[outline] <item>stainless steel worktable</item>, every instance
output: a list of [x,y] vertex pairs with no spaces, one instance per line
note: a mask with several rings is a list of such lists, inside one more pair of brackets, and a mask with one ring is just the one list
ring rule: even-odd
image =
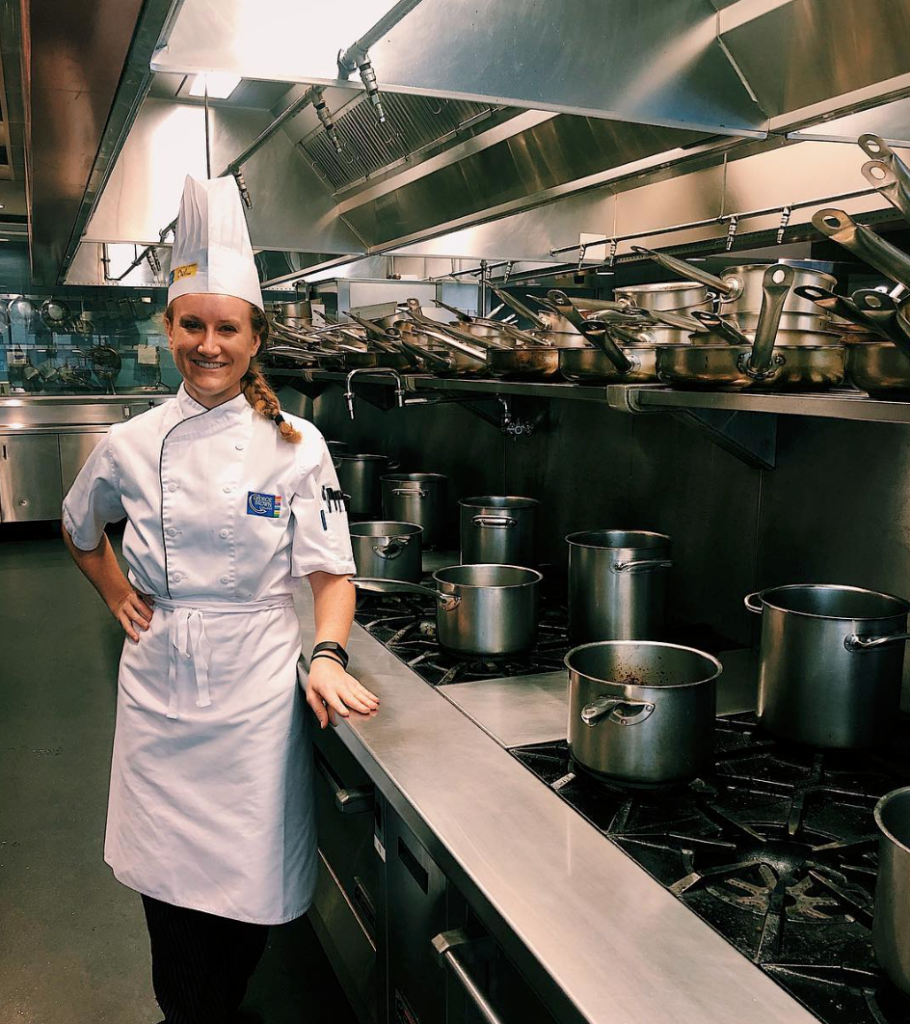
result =
[[[526,953],[566,995],[584,1021],[609,1024],[812,1024],[814,1017],[530,773],[496,741],[356,624],[349,644],[353,673],[383,700],[380,713],[372,717],[353,715],[337,727],[340,738],[369,774],[385,797],[430,839],[429,852],[469,900],[492,933],[512,952],[517,938]],[[297,599],[305,651],[313,643],[312,598],[306,585]]]

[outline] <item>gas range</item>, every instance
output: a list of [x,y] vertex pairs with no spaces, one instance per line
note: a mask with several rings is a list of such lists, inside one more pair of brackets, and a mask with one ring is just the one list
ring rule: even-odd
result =
[[905,721],[897,739],[888,747],[870,752],[817,751],[785,746],[762,732],[753,715],[736,715],[717,719],[715,770],[685,788],[668,791],[631,790],[590,777],[572,763],[565,740],[512,748],[510,752],[588,821],[827,1024],[910,1024],[910,1000],[893,987],[876,965],[870,942],[878,843],[872,808],[883,794],[910,783],[910,722]]

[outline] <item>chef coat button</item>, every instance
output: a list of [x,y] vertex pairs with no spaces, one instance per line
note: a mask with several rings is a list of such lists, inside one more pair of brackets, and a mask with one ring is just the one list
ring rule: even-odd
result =
[[226,575],[220,578],[220,582],[225,585],[230,583],[230,577]]
[[179,572],[174,572],[171,577],[173,582],[180,582],[183,578],[183,574]]
[[176,528],[170,527],[165,531],[167,536],[172,538],[177,536],[178,532]]
[[235,450],[240,451],[244,450],[245,446],[246,445],[242,444],[239,443],[235,445]]
[[223,539],[229,538],[230,532],[228,529],[223,529],[219,532],[219,536]]
[[178,484],[174,482],[172,482],[168,484],[168,490],[172,492],[176,491],[178,488]]
[[234,489],[235,488],[231,485],[225,485],[223,488],[224,493],[231,493]]

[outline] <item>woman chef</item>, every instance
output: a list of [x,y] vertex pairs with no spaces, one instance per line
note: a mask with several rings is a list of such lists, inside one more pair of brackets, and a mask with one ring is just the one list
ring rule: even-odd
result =
[[[118,880],[142,894],[151,941],[154,990],[168,1024],[220,1024],[232,1018],[265,945],[268,926],[296,919],[310,906],[317,872],[309,755],[297,676],[301,628],[291,597],[298,577],[307,576],[314,595],[316,641],[305,696],[323,727],[337,713],[376,711],[379,700],[345,672],[355,593],[346,578],[355,571],[345,513],[325,497],[338,484],[326,445],[312,423],[281,414],[277,399],[250,362],[267,338],[267,324],[246,223],[235,185],[230,178],[202,182],[187,178],[177,225],[165,323],[171,352],[184,381],[175,398],[134,419],[114,426],[86,463],[63,504],[64,536],[74,558],[128,634],[120,662],[117,714],[104,856]],[[130,577],[124,577],[104,532],[105,524],[126,518],[123,546]]]

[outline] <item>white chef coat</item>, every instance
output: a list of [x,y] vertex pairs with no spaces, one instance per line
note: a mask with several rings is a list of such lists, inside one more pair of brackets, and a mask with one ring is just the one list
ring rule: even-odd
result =
[[64,501],[63,522],[77,548],[95,549],[106,523],[127,519],[122,547],[133,586],[155,598],[155,615],[137,645],[126,640],[120,663],[117,716],[104,857],[120,881],[140,892],[169,903],[252,923],[277,924],[301,916],[312,900],[317,866],[307,719],[297,678],[301,634],[291,595],[297,578],[319,570],[337,575],[355,573],[346,515],[325,491],[339,486],[323,437],[312,423],[284,414],[304,438],[297,446],[282,440],[275,424],[254,413],[243,395],[208,411],[181,388],[174,399],[130,421],[114,426],[90,456]]

